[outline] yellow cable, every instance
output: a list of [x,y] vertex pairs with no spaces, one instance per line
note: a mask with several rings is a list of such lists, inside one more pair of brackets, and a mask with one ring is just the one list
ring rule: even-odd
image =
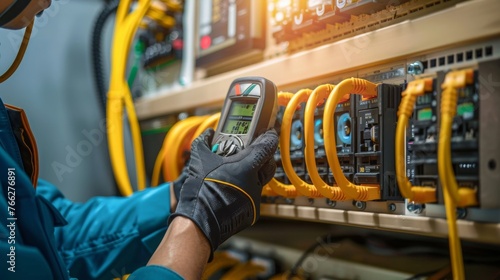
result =
[[[292,198],[297,196],[298,195],[297,190],[293,184],[291,185],[285,184],[279,181],[275,178],[272,178],[268,185],[275,193],[281,196],[288,198]],[[278,95],[278,105],[286,107],[289,102],[292,98],[294,94],[289,92],[279,92]]]
[[131,0],[121,0],[117,9],[116,16],[116,23],[117,23],[114,28],[114,34],[116,34],[120,27],[119,28],[119,24],[121,24],[126,17],[131,7],[130,8],[131,2]]
[[[153,171],[151,182],[151,186],[156,186],[159,184],[160,176],[162,169],[163,164],[164,164],[168,149],[172,146],[172,142],[175,137],[171,135],[177,134],[180,127],[186,124],[181,121],[178,121],[170,128],[164,138],[164,140],[156,158],[154,166]],[[164,180],[167,181],[166,179],[167,175],[164,175]]]
[[251,261],[248,262],[239,264],[234,267],[220,278],[222,280],[238,280],[253,279],[259,274],[265,271],[266,269],[263,265],[255,263]]
[[232,267],[238,264],[239,262],[240,261],[233,257],[228,253],[226,252],[215,252],[214,255],[212,262],[208,263],[203,272],[201,279],[206,280],[211,278],[214,274],[223,269],[227,268]]
[[422,203],[434,202],[437,200],[436,195],[436,189],[432,187],[418,186],[413,186],[406,176],[406,158],[405,154],[406,148],[405,133],[409,118],[410,118],[413,113],[415,102],[418,96],[420,96],[432,90],[433,86],[433,78],[427,78],[410,82],[405,90],[402,94],[402,99],[398,111],[398,117],[395,142],[395,154],[396,176],[399,188],[403,196],[411,201]]
[[336,133],[333,122],[335,109],[340,100],[347,94],[359,94],[366,98],[372,98],[377,96],[377,88],[376,84],[370,82],[359,78],[351,78],[342,81],[337,85],[329,96],[326,103],[323,119],[324,134],[324,138],[329,140],[325,142],[325,149],[329,165],[332,171],[337,184],[342,190],[346,196],[352,199],[365,201],[368,200],[375,200],[380,199],[380,185],[356,185],[348,181],[341,168],[336,149]]
[[264,186],[261,193],[262,196],[276,196],[279,195],[275,192],[273,190],[269,185],[270,184],[268,184]]
[[166,181],[172,181],[176,179],[180,174],[182,169],[185,164],[185,159],[182,155],[186,152],[189,152],[192,140],[194,133],[198,127],[202,122],[208,118],[208,116],[192,116],[178,123],[183,124],[178,131],[171,130],[169,133],[172,140],[170,144],[166,146],[167,150],[163,165],[164,175]]
[[160,2],[164,3],[167,7],[168,10],[176,12],[181,11],[183,8],[179,1],[165,0],[160,0]]
[[215,129],[217,127],[220,117],[221,113],[219,112],[210,116],[201,123],[196,130],[193,135],[192,140],[193,141],[206,130],[206,129],[211,128]]
[[451,128],[455,114],[456,116],[458,92],[457,93],[457,88],[462,88],[469,84],[473,84],[474,72],[471,68],[466,70],[456,71],[448,73],[442,86],[441,101],[441,118],[440,133],[438,147],[438,169],[442,182],[444,177],[444,179],[447,183],[444,187],[448,188],[451,197],[457,205],[463,207],[477,205],[476,191],[468,188],[460,188],[456,182],[451,159]]
[[[187,139],[191,140],[192,135],[191,135],[201,122],[208,118],[204,116],[193,116],[186,119],[176,122],[169,130],[165,137],[162,145],[155,161],[151,182],[151,186],[157,186],[159,183],[160,174],[163,166],[168,165],[173,165],[178,166],[180,163],[180,168],[182,168],[182,159],[179,163],[179,158],[181,158],[184,150],[181,146]],[[176,179],[179,174],[175,175],[181,169],[177,168],[163,168],[164,176],[164,181],[172,181]],[[172,173],[171,175],[165,175],[166,171]]]
[[[299,108],[301,103],[306,103],[312,91],[309,89],[300,89],[291,99],[286,107],[282,120],[280,138],[280,149],[283,168],[289,180],[296,188],[299,193],[308,197],[321,197],[321,193],[317,190],[315,186],[305,182],[298,176],[293,167],[290,156],[290,143],[291,125],[296,109]],[[312,157],[315,160],[313,152]]]
[[464,192],[461,192],[456,181],[452,165],[451,154],[451,136],[453,119],[456,114],[458,94],[457,88],[462,88],[469,84],[473,83],[474,72],[471,68],[466,70],[456,71],[448,73],[442,86],[441,101],[441,106],[440,110],[441,116],[438,147],[438,168],[439,174],[443,188],[446,214],[448,226],[450,251],[453,275],[453,278],[460,280],[465,279],[461,246],[456,221],[456,211],[457,203],[462,202],[460,196],[475,197],[475,193],[468,191],[464,188]]
[[163,27],[167,29],[172,28],[175,24],[176,23],[174,18],[173,17],[166,14],[166,10],[162,9],[162,7],[158,7],[157,5],[151,5],[151,6],[147,12],[146,16],[150,18],[159,24]]
[[123,123],[122,119],[124,108],[126,108],[132,136],[137,177],[137,186],[139,190],[145,189],[145,171],[141,136],[137,118],[130,91],[125,76],[127,58],[129,53],[132,40],[141,20],[146,13],[150,4],[150,0],[139,1],[136,9],[129,14],[127,14],[130,7],[130,0],[126,0],[120,2],[117,12],[113,42],[112,63],[106,116],[107,120],[108,146],[113,170],[120,192],[126,196],[133,194],[133,190],[128,173],[124,149]]
[[306,105],[304,121],[305,148],[304,151],[306,164],[308,173],[314,185],[323,196],[332,200],[346,200],[347,198],[338,186],[330,186],[323,180],[319,174],[317,167],[315,156],[314,124],[314,118],[316,107],[326,99],[334,88],[334,85],[326,84],[325,85],[321,85],[315,88],[309,97]]
[[21,62],[23,58],[29,42],[34,24],[34,19],[26,28],[23,37],[19,50],[12,64],[6,72],[0,76],[0,83],[2,83],[8,79],[17,69]]

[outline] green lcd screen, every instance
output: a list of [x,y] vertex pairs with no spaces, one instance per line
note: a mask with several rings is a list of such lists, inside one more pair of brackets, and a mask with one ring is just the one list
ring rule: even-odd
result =
[[253,100],[243,102],[235,101],[232,102],[229,112],[229,114],[226,120],[223,128],[221,132],[228,134],[247,134],[254,114],[255,113],[257,98],[254,102]]

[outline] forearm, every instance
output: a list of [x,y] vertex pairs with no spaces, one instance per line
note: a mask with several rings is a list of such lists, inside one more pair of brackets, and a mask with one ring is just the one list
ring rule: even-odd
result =
[[210,253],[210,246],[205,236],[197,226],[190,219],[179,216],[173,220],[162,241],[148,263],[148,265],[160,265],[171,269],[175,271],[186,279],[200,279],[205,266],[208,260]]
[[[69,223],[66,227],[56,228],[55,235],[58,249],[64,260],[74,276],[82,279],[108,276],[112,278],[113,269],[122,273],[122,269],[131,272],[140,266],[145,265],[165,234],[167,227],[167,221],[172,208],[170,204],[171,188],[167,186],[149,189],[135,194],[129,197],[96,197],[85,203],[75,203],[65,198],[55,187],[44,181],[40,181],[37,193],[43,196],[55,206]],[[78,271],[72,270],[78,266]]]

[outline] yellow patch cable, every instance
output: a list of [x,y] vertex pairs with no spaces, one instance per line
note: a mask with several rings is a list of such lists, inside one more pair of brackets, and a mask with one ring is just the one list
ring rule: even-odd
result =
[[[298,195],[296,187],[292,184],[292,185],[285,184],[279,181],[275,178],[274,178],[264,187],[265,189],[267,185],[271,188],[273,192],[281,196],[288,198],[293,198],[297,196]],[[287,106],[287,105],[294,95],[293,93],[285,92],[279,92],[278,95],[278,105],[281,106]]]
[[473,69],[465,69],[467,70],[455,71],[448,73],[442,86],[440,115],[441,117],[438,147],[438,169],[441,182],[443,186],[446,215],[447,219],[449,236],[449,243],[453,275],[453,279],[461,280],[465,278],[462,253],[458,230],[456,223],[456,208],[458,203],[465,205],[473,205],[477,204],[475,190],[467,188],[459,188],[454,175],[451,158],[451,135],[453,119],[456,114],[458,94],[457,89],[473,83],[474,73]]
[[377,97],[377,85],[363,79],[355,78],[342,80],[333,90],[333,91],[328,97],[325,107],[323,119],[324,132],[325,144],[325,149],[329,165],[332,170],[335,180],[346,196],[352,199],[363,201],[380,199],[380,185],[356,185],[350,182],[345,176],[341,168],[336,149],[336,133],[333,122],[335,109],[342,98],[348,94],[359,94],[365,98],[372,98]]
[[107,124],[108,144],[112,167],[120,192],[126,196],[131,195],[133,190],[128,173],[126,162],[124,147],[123,124],[122,120],[124,108],[126,108],[132,136],[137,177],[137,186],[139,190],[145,189],[145,173],[143,152],[141,135],[135,110],[130,91],[125,77],[126,63],[133,37],[138,27],[140,22],[146,13],[151,1],[147,0],[138,1],[137,8],[129,14],[127,14],[130,8],[131,0],[125,0],[120,2],[117,12],[113,41],[112,56],[112,62],[106,114]]
[[437,200],[436,195],[436,189],[432,187],[418,186],[413,186],[406,176],[406,151],[405,132],[409,119],[413,113],[415,103],[418,96],[421,96],[427,92],[432,91],[433,87],[433,78],[426,78],[413,81],[409,83],[406,89],[402,94],[402,99],[398,111],[398,117],[395,142],[395,153],[396,175],[397,181],[400,191],[403,196],[411,201],[422,203],[434,202]]
[[[160,174],[162,169],[162,165],[179,165],[179,160],[182,156],[183,148],[181,150],[182,142],[189,138],[190,140],[193,133],[197,128],[207,117],[193,116],[177,122],[170,128],[170,129],[166,135],[160,150],[155,161],[151,182],[151,186],[157,186],[159,183]],[[175,173],[168,175],[164,174],[164,181],[172,181],[176,179],[179,174],[174,177]],[[174,172],[174,169],[164,169],[164,173],[169,172]],[[182,167],[182,161],[179,168],[177,172],[179,172]]]
[[178,11],[183,8],[178,5],[167,5],[167,2],[170,3],[171,1],[152,1],[151,5],[146,14],[146,16],[154,21],[166,29],[172,28],[175,24],[175,20],[171,15],[167,15],[167,11]]
[[[139,0],[136,8],[130,14],[132,0],[122,0],[118,7],[114,32],[112,58],[112,69],[111,73],[106,116],[107,120],[108,146],[113,170],[120,192],[126,196],[132,194],[133,190],[127,170],[123,139],[123,125],[122,118],[125,106],[128,118],[132,136],[134,155],[137,177],[137,186],[140,191],[145,188],[146,183],[142,142],[139,125],[129,87],[125,77],[126,66],[132,40],[143,18],[147,15],[160,24],[167,27],[172,27],[175,23],[173,18],[162,13],[158,6],[151,5],[151,0]],[[181,9],[180,4],[170,1],[162,1],[169,9],[177,11]]]
[[219,112],[212,115],[206,119],[200,124],[196,130],[193,135],[192,140],[193,141],[207,129],[210,128],[216,129],[217,126],[220,118],[221,113]]
[[164,176],[165,181],[173,181],[179,176],[186,162],[185,158],[183,156],[185,152],[189,152],[193,136],[200,124],[208,118],[208,116],[193,116],[184,120],[179,123],[180,129],[176,130],[176,132],[168,136],[172,140],[165,146],[164,146],[166,153],[163,166]]
[[314,129],[314,116],[316,107],[321,105],[329,95],[335,86],[330,84],[324,84],[326,85],[321,85],[315,88],[309,97],[306,105],[304,122],[305,147],[304,151],[307,170],[314,185],[323,196],[331,200],[346,200],[347,198],[338,186],[329,186],[321,177],[318,172],[317,167],[314,148],[315,144],[314,137],[315,130]]
[[[309,89],[300,89],[291,99],[286,107],[282,120],[280,137],[281,157],[283,168],[289,180],[296,188],[299,193],[305,196],[313,198],[316,197],[321,197],[321,193],[316,189],[315,185],[309,184],[305,182],[298,176],[293,167],[290,156],[290,143],[291,125],[295,111],[299,108],[301,103],[306,103],[312,91]],[[314,161],[314,152],[312,157]]]

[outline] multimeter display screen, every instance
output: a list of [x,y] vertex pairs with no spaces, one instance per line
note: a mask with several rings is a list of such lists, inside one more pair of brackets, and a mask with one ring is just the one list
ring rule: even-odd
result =
[[254,100],[246,101],[245,102],[233,101],[229,110],[229,114],[221,131],[222,133],[231,134],[247,134],[257,105],[257,99]]

